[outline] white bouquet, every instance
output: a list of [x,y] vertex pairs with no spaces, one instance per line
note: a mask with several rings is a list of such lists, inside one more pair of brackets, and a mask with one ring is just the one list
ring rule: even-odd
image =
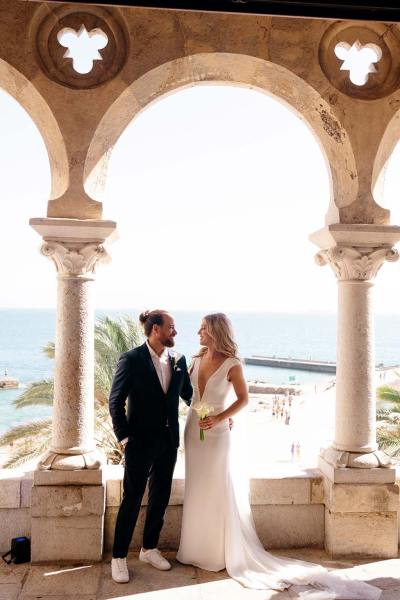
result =
[[[214,407],[212,407],[204,403],[201,403],[196,406],[191,407],[197,412],[200,421],[201,420],[202,420],[209,416],[210,413],[214,412]],[[200,428],[200,440],[204,442],[204,430]]]

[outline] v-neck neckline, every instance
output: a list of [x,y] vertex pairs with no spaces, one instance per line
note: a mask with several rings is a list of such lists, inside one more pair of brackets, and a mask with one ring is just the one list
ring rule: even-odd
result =
[[201,393],[200,395],[199,378],[199,374],[201,362],[202,357],[200,357],[199,364],[197,370],[197,385],[199,392],[199,401],[201,402],[205,394],[207,386],[210,380],[222,367],[230,357],[227,357],[208,378],[205,384],[202,395]]

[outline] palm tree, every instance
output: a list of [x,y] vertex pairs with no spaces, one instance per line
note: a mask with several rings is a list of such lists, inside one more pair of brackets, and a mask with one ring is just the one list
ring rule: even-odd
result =
[[381,424],[377,430],[377,439],[380,448],[395,458],[400,458],[400,389],[389,385],[385,385],[377,388],[377,399],[386,404],[377,410],[377,419]]
[[[123,456],[114,434],[107,406],[109,393],[116,365],[120,354],[142,343],[142,336],[138,326],[131,317],[127,316],[115,319],[106,316],[97,320],[95,326],[95,439],[107,457],[108,462],[115,464],[121,463]],[[32,459],[38,458],[49,448],[51,440],[51,430],[52,418],[47,418],[26,423],[12,428],[0,437],[0,445],[12,445],[11,455],[4,467],[17,467]],[[52,380],[43,380],[30,384],[27,388],[14,402],[16,409],[30,406],[52,406],[53,402],[54,387]],[[54,343],[50,342],[42,349],[48,358],[54,359]]]

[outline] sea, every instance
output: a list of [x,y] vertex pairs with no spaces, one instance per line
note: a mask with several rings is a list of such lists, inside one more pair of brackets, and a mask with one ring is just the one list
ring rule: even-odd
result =
[[[44,355],[42,348],[55,337],[55,309],[0,309],[0,374],[7,370],[9,376],[19,380],[20,388],[12,390],[0,390],[0,435],[12,427],[31,420],[44,418],[52,414],[49,407],[32,407],[16,410],[13,402],[29,383],[52,377],[53,362]],[[336,361],[336,315],[324,313],[290,313],[230,312],[229,316],[233,325],[241,356],[259,355],[330,361]],[[376,362],[391,366],[400,364],[400,315],[376,315]],[[314,384],[331,381],[334,375],[295,370],[245,365],[246,379],[280,384]],[[204,311],[173,311],[177,329],[176,350],[190,357],[198,348],[197,333]],[[137,318],[139,311],[135,309],[103,310],[96,311],[96,319],[108,315],[115,319],[126,314]]]

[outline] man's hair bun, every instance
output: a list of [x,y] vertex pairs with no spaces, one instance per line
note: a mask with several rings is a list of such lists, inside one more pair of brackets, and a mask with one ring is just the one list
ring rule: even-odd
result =
[[139,320],[143,327],[146,337],[149,337],[154,325],[159,325],[159,326],[163,325],[164,321],[164,315],[169,314],[164,310],[160,310],[159,309],[150,311],[146,310],[139,315]]
[[148,310],[146,310],[139,315],[139,319],[140,323],[144,324],[148,320],[150,313],[150,311]]

